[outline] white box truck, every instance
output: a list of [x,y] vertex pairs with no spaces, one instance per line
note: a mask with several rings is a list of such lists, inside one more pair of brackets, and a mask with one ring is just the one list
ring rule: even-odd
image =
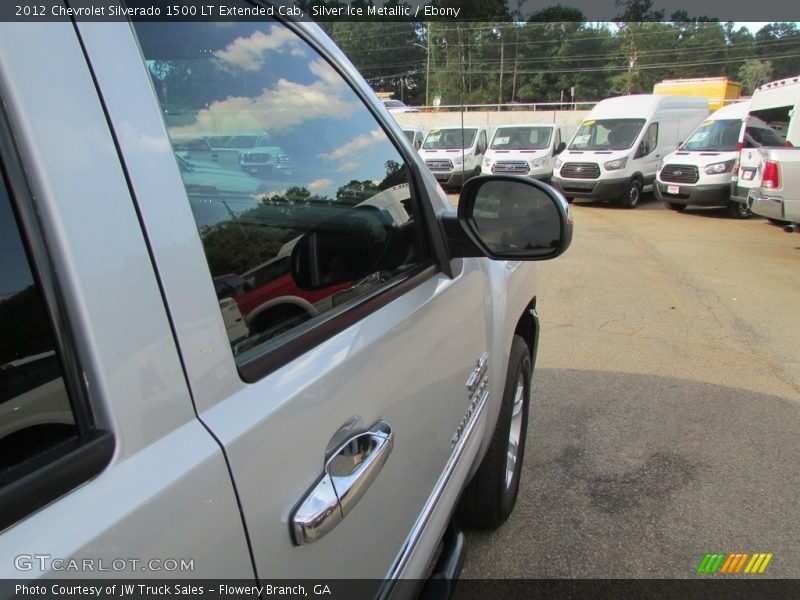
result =
[[740,130],[749,110],[749,100],[720,108],[701,124],[678,149],[666,156],[658,168],[654,192],[656,196],[670,210],[683,211],[688,205],[726,207],[732,217],[741,218],[748,216],[747,204],[731,200],[730,188],[731,178],[738,153],[738,142]]
[[708,99],[701,97],[646,95],[630,95],[603,100],[596,105],[579,127],[566,149],[556,161],[552,182],[563,191],[567,198],[584,198],[593,200],[618,201],[622,207],[636,208],[642,192],[652,190],[655,181],[657,166],[662,157],[673,151],[709,114]]
[[428,133],[419,151],[428,168],[443,188],[448,189],[460,189],[464,182],[473,177],[481,174],[481,166],[488,144],[488,140],[491,136],[491,130],[486,127],[450,127],[448,128],[432,128]]
[[562,140],[564,136],[563,125],[556,123],[551,124],[522,124],[501,126],[497,129],[485,154],[482,167],[482,174],[508,173],[546,181],[551,178],[556,157],[563,151],[566,145]]

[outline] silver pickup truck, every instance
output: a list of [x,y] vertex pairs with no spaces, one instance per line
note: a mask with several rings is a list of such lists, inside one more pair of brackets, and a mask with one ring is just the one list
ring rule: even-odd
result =
[[794,224],[800,223],[800,148],[762,148],[757,150],[760,156],[759,161],[752,179],[752,186],[749,192],[747,203],[753,213],[767,218],[777,223]]
[[[398,580],[455,577],[463,544],[452,519],[471,527],[497,527],[511,514],[519,489],[539,331],[535,261],[555,258],[570,246],[573,219],[563,195],[541,183],[505,175],[477,177],[463,187],[457,212],[402,131],[350,63],[318,27],[308,23],[264,19],[246,22],[95,22],[57,20],[0,24],[0,433],[0,578],[101,577],[280,579],[370,578],[375,598],[396,594]],[[171,140],[201,135],[220,114],[243,129],[253,124],[314,169],[305,180],[263,178],[257,187],[226,189],[228,178],[207,169],[202,186],[185,180]],[[270,300],[277,301],[246,326],[226,323],[225,309],[238,321]],[[314,313],[292,310],[283,296],[300,297],[317,308]],[[279,256],[289,258],[284,268],[244,277]],[[165,106],[183,115],[175,130],[164,118]]]

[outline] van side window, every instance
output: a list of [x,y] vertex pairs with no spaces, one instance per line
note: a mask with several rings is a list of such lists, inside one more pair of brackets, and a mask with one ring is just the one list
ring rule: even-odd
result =
[[45,305],[5,183],[0,178],[0,487],[24,475],[45,456],[51,460],[67,453],[63,443],[77,438],[78,430],[65,385],[53,329]]
[[485,130],[481,130],[478,144],[478,148],[477,148],[479,153],[484,153],[487,148],[487,138]]
[[[421,223],[415,222],[409,171],[399,151],[344,78],[308,44],[281,23],[266,21],[218,24],[205,22],[134,23],[174,150],[218,296],[231,347],[238,364],[273,349],[296,334],[314,327],[330,311],[344,311],[350,303],[392,282],[428,260]],[[184,151],[186,139],[203,139],[210,148],[225,147],[193,158]]]
[[636,155],[637,158],[648,155],[656,149],[658,138],[658,123],[651,123],[646,131]]

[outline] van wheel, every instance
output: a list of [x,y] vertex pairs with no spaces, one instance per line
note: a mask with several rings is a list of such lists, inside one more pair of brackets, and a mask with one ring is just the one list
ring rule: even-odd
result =
[[686,209],[687,205],[683,204],[679,204],[666,201],[664,201],[664,204],[667,209],[675,211],[682,211]]
[[729,216],[735,219],[744,219],[748,218],[753,215],[745,203],[730,201],[728,205],[727,210]]
[[630,182],[623,196],[620,200],[620,204],[622,207],[632,209],[637,207],[641,196],[642,184],[637,178],[630,181]]
[[525,445],[530,398],[532,369],[529,350],[522,337],[515,335],[513,339],[500,412],[490,446],[478,470],[462,495],[458,512],[465,526],[482,529],[493,529],[505,522],[513,510],[518,495]]

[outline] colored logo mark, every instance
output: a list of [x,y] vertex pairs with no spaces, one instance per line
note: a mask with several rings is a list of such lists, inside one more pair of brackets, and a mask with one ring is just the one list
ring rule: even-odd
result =
[[773,553],[707,553],[695,572],[701,574],[737,574],[741,573],[748,574],[762,574],[773,557]]

